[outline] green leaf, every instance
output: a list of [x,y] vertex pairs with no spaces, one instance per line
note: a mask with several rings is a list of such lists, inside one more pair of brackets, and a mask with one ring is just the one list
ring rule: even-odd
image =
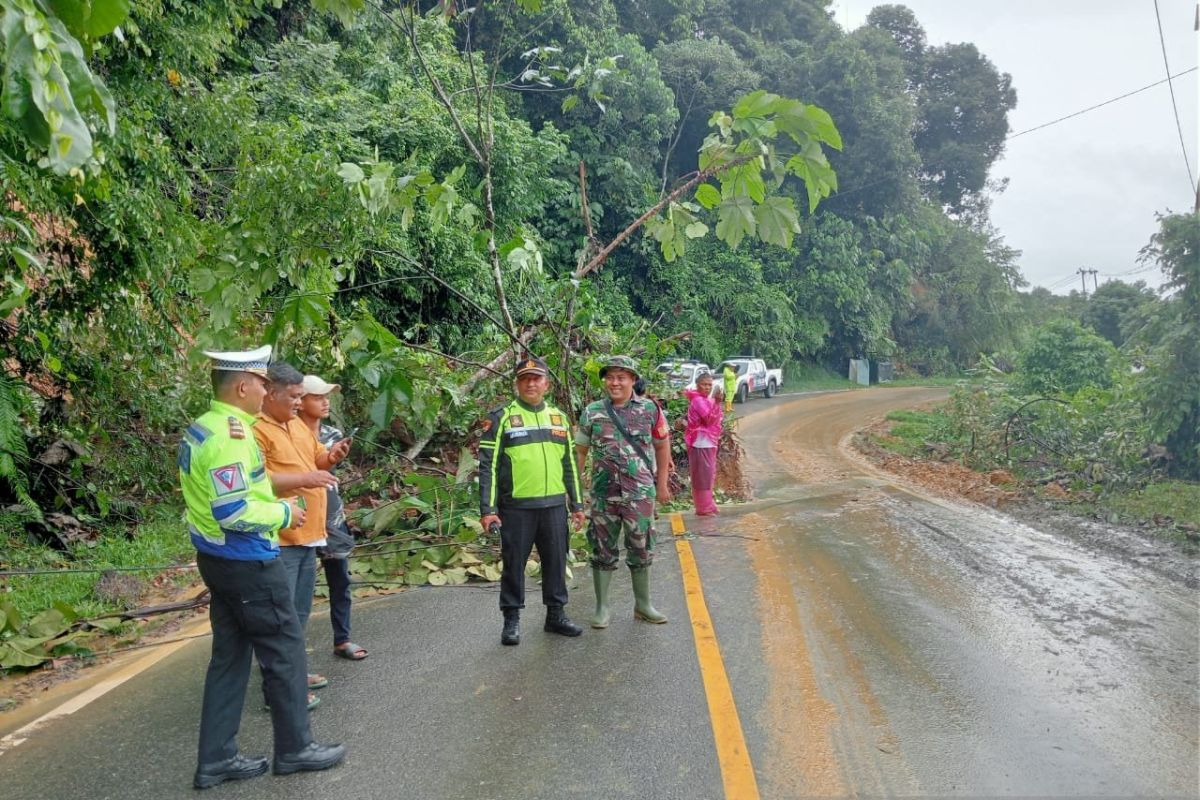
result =
[[387,428],[391,421],[392,416],[391,403],[391,395],[390,391],[383,391],[378,395],[369,408],[368,415],[371,420],[377,428],[382,429]]
[[448,585],[460,585],[465,584],[468,580],[467,573],[467,569],[463,567],[457,567],[444,570],[443,574]]
[[757,90],[744,96],[737,102],[732,110],[732,115],[735,120],[743,120],[753,118],[764,118],[775,110],[780,99],[778,95],[761,90]]
[[69,627],[64,613],[56,608],[50,608],[41,612],[32,619],[25,630],[35,638],[45,640],[58,635]]
[[830,166],[819,146],[814,142],[810,142],[802,152],[791,157],[786,164],[787,170],[803,180],[808,194],[810,213],[815,210],[821,199],[829,196],[837,187],[837,175]]
[[804,113],[815,126],[816,137],[838,150],[843,149],[843,143],[837,128],[828,112],[816,105],[809,105],[805,107]]
[[336,173],[348,184],[357,184],[361,182],[365,179],[365,174],[363,170],[359,165],[349,162],[342,162]]
[[114,31],[128,16],[130,9],[129,0],[47,0],[47,4],[72,35],[81,40],[97,39]]
[[719,239],[727,243],[731,248],[736,249],[744,237],[755,233],[757,223],[753,209],[753,202],[750,197],[742,195],[728,198],[723,200],[718,210],[718,223],[716,227],[716,234]]
[[93,0],[89,3],[90,11],[86,24],[86,34],[93,39],[101,37],[110,33],[123,23],[130,13],[130,5],[129,0]]
[[763,241],[786,248],[791,248],[793,236],[801,231],[798,215],[791,197],[772,196],[763,203],[755,207],[754,213],[758,226],[758,235]]
[[274,315],[267,335],[269,340],[275,341],[289,331],[298,333],[310,328],[323,326],[332,310],[328,299],[325,295],[309,292],[302,292],[286,297]]
[[700,238],[706,235],[709,229],[706,224],[697,221],[687,225],[684,231],[687,238],[693,239]]
[[312,6],[318,11],[334,15],[346,28],[351,27],[357,14],[365,7],[365,0],[313,0]]
[[10,643],[0,643],[0,668],[31,667],[37,666],[48,660],[48,655],[38,655],[17,649]]
[[92,73],[80,43],[56,16],[46,16],[31,3],[25,8],[8,10],[0,15],[0,31],[3,35],[5,67],[0,94],[3,99],[3,113],[16,122],[26,138],[44,153],[44,164],[61,176],[85,164],[93,157],[93,137],[83,114],[90,112],[103,119],[110,128],[115,117],[113,102],[102,81]]
[[443,182],[444,185],[449,186],[455,186],[465,173],[466,169],[466,164],[460,164],[459,166],[455,167]]
[[118,617],[107,617],[103,618],[88,620],[87,624],[91,627],[107,632],[111,632],[117,630],[123,624],[123,620]]
[[718,129],[720,137],[727,138],[731,135],[732,131],[733,118],[724,112],[719,110],[712,114],[708,122],[709,127],[714,127]]
[[695,197],[697,201],[707,209],[715,208],[721,201],[721,193],[717,188],[707,183],[702,183],[696,190]]
[[762,203],[765,197],[766,188],[757,159],[725,171],[719,175],[722,188],[722,197],[727,198],[742,196],[747,196],[757,203]]
[[576,107],[579,101],[579,96],[576,94],[569,94],[563,101],[561,107],[561,111],[564,115]]

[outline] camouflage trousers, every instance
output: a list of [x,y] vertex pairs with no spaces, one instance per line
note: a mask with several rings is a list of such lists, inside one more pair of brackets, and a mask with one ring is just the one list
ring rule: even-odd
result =
[[626,554],[626,562],[630,569],[636,570],[648,567],[652,564],[656,534],[654,524],[655,498],[640,498],[635,500],[620,502],[606,502],[598,499],[592,507],[587,534],[588,543],[591,550],[591,567],[602,570],[616,570],[619,559],[619,545],[623,537]]

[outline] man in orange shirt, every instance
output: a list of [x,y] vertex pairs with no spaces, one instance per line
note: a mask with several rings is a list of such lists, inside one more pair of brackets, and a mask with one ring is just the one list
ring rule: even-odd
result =
[[[307,509],[304,525],[280,532],[280,557],[286,569],[293,593],[301,630],[305,630],[311,611],[315,585],[316,549],[325,545],[326,489],[337,485],[337,479],[328,471],[346,457],[351,443],[346,439],[328,449],[320,444],[310,429],[298,416],[304,391],[302,374],[288,363],[271,364],[268,371],[268,391],[252,430],[264,457],[266,469],[276,496],[282,499],[296,496]],[[322,675],[308,674],[309,689],[323,688],[329,682]],[[320,701],[310,692],[308,704],[311,710]]]

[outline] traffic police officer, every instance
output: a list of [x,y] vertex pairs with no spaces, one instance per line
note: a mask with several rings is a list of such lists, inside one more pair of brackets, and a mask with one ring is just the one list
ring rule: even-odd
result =
[[591,562],[597,609],[589,624],[594,628],[608,628],[611,616],[608,605],[609,588],[619,560],[619,544],[623,535],[635,598],[635,619],[653,623],[666,623],[668,618],[653,607],[650,600],[650,567],[653,560],[655,537],[653,523],[655,499],[669,503],[670,431],[662,411],[654,400],[633,397],[633,385],[639,378],[636,363],[626,355],[610,357],[599,371],[608,398],[590,403],[581,415],[575,441],[580,473],[583,469],[589,449],[593,450],[592,501],[588,539],[592,552]]
[[517,398],[505,406],[492,410],[484,424],[484,434],[479,446],[481,523],[486,531],[498,522],[501,527],[502,578],[499,605],[504,617],[501,639],[503,645],[518,645],[520,640],[519,616],[524,604],[524,569],[532,548],[536,544],[541,564],[542,596],[547,609],[544,631],[573,637],[582,634],[582,628],[571,621],[562,610],[568,599],[565,574],[568,545],[568,508],[577,529],[584,522],[578,473],[571,451],[571,433],[567,415],[543,401],[550,384],[549,370],[542,359],[531,356],[519,360],[515,375]]
[[267,758],[241,756],[236,741],[251,665],[252,650],[262,666],[274,731],[274,770],[277,774],[326,769],[343,760],[344,747],[313,742],[306,707],[306,660],[303,640],[285,570],[279,558],[279,529],[302,524],[305,510],[293,501],[280,501],[274,496],[259,449],[250,430],[266,393],[266,373],[272,347],[266,346],[248,352],[204,352],[213,361],[212,384],[215,396],[208,411],[188,426],[179,445],[178,466],[190,537],[197,550],[197,567],[211,594],[212,653],[205,680],[195,788],[208,788],[224,781],[256,777],[267,770]]

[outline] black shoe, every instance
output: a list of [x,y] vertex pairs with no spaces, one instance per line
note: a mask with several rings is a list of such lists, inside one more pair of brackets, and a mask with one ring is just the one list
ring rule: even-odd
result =
[[570,637],[582,635],[583,629],[568,618],[561,607],[548,607],[546,620],[544,626],[544,631],[551,632]]
[[321,744],[313,742],[303,749],[295,753],[276,756],[274,763],[274,773],[280,775],[293,773],[299,771],[317,771],[330,768],[342,761],[345,755],[345,747],[340,744]]
[[504,616],[504,624],[502,629],[501,640],[502,644],[508,646],[518,645],[520,641],[519,613],[515,611],[507,611]]
[[249,757],[239,754],[223,761],[200,765],[195,773],[194,782],[194,787],[198,789],[210,788],[228,780],[238,780],[251,778],[264,774],[268,768],[268,761],[266,757]]

